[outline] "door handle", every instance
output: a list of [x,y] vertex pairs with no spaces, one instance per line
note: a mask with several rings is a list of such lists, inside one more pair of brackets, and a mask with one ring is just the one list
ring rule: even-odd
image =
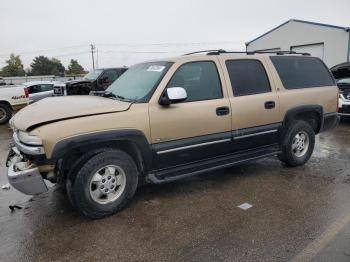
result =
[[221,116],[229,114],[230,110],[229,111],[229,107],[223,106],[225,107],[220,107],[216,108],[216,114],[219,116]]
[[265,109],[271,109],[275,108],[275,101],[269,101],[265,102]]

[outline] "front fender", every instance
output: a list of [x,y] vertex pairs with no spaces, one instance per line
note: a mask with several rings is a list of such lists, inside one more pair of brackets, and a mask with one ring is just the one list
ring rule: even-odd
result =
[[134,143],[142,156],[145,167],[150,171],[152,164],[152,150],[143,132],[139,130],[131,129],[123,129],[119,130],[111,130],[85,134],[80,135],[67,138],[60,141],[56,143],[53,149],[51,157],[53,159],[60,159],[69,156],[70,152],[77,151],[81,150],[82,152],[95,149],[101,147],[111,146],[115,142],[128,141]]

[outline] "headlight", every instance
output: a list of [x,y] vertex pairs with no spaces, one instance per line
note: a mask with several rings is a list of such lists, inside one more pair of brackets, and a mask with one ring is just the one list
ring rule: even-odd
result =
[[21,131],[18,131],[18,139],[25,144],[32,145],[42,145],[42,140],[41,138],[37,136],[29,135],[29,133]]

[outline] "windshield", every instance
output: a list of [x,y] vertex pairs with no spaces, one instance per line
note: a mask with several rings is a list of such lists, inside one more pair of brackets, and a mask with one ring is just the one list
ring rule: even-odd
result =
[[135,100],[144,101],[148,99],[156,85],[160,82],[162,78],[170,67],[171,63],[167,62],[149,62],[135,65],[131,67],[114,82],[110,86],[107,91],[112,93],[117,96],[122,97],[129,100]]
[[93,70],[88,73],[88,74],[84,76],[84,79],[91,80],[96,80],[103,71],[102,69],[96,69],[98,70]]

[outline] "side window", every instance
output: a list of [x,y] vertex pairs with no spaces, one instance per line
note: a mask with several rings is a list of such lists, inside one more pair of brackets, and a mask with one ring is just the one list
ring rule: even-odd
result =
[[53,85],[51,84],[42,84],[41,87],[41,92],[49,91],[53,90]]
[[41,86],[39,85],[32,85],[34,86],[29,86],[28,89],[29,94],[33,94],[41,92]]
[[230,60],[226,61],[226,64],[230,79],[233,91],[234,96],[242,96],[263,93],[271,92],[271,87],[264,67],[260,61],[247,59],[245,60]]
[[285,88],[288,89],[307,88],[312,87],[331,86],[335,85],[334,81],[328,69],[320,59],[314,57],[294,56],[271,56],[270,58],[274,65]]
[[221,84],[217,69],[215,63],[210,61],[204,61],[202,62],[195,62],[187,63],[179,67],[168,83],[167,87],[182,87],[186,90],[187,94],[187,98],[185,102],[189,102],[196,101],[223,98]]
[[108,70],[104,72],[102,78],[104,77],[108,77],[109,83],[111,83],[118,78],[118,74],[116,70]]

